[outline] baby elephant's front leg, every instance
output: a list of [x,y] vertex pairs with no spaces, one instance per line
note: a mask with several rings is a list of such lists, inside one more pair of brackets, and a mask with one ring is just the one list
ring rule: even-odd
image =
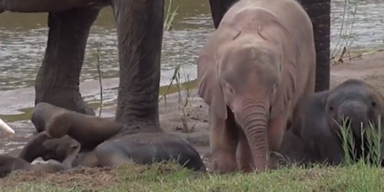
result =
[[[268,132],[268,138],[270,149],[271,151],[276,152],[280,150],[280,147],[283,140],[284,135],[286,131],[287,120],[287,116],[283,113],[280,115],[275,119],[269,121]],[[269,167],[275,167],[275,165],[269,165]]]

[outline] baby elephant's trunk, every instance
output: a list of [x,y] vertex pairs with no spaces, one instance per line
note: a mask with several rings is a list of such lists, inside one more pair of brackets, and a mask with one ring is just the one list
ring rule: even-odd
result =
[[[362,130],[368,126],[368,108],[365,104],[360,101],[354,100],[345,100],[340,107],[339,112],[340,117],[342,117],[341,120],[340,124],[343,125],[349,125],[350,127],[356,135],[360,136],[362,134]],[[348,124],[343,124],[346,123]]]

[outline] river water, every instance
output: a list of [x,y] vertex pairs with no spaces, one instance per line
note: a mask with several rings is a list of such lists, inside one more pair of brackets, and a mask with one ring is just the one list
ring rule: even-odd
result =
[[[42,61],[46,44],[47,36],[47,14],[29,14],[5,13],[0,16],[0,90],[6,90],[32,86],[37,72]],[[173,23],[173,30],[164,32],[164,36],[162,56],[162,85],[167,84],[173,72],[173,67],[181,62],[184,66],[189,66],[188,73],[191,73],[191,77],[195,77],[195,69],[194,65],[196,60],[198,51],[202,46],[208,34],[213,30],[209,7],[208,0],[197,0],[191,1],[177,0],[173,0],[172,11],[178,6],[177,15]],[[100,15],[92,28],[87,47],[85,62],[82,72],[82,80],[98,79],[98,73],[96,69],[96,51],[97,47],[101,47],[101,69],[103,78],[110,78],[118,76],[118,65],[116,31],[111,10],[109,7],[103,9]],[[384,35],[383,30],[384,26],[382,17],[380,13],[384,11],[384,2],[376,1],[359,1],[356,14],[350,13],[348,22],[353,22],[353,29],[350,40],[353,41],[352,47],[373,47],[382,44]],[[338,44],[337,40],[339,36],[340,28],[342,21],[345,4],[345,0],[332,0],[332,44],[334,48]],[[353,12],[355,7],[351,4],[347,12]],[[347,37],[343,35],[345,41]]]
[[[1,116],[9,121],[13,121],[11,117],[7,119],[5,115],[21,113],[18,109],[33,107],[34,95],[33,86],[36,74],[43,59],[47,38],[47,13],[36,14],[4,13],[0,15],[0,111]],[[198,52],[203,45],[207,37],[213,30],[208,0],[195,0],[191,1],[181,0],[173,0],[171,11],[178,7],[177,14],[173,22],[171,31],[165,31],[164,36],[162,54],[162,72],[161,85],[168,84],[173,74],[175,66],[182,64],[184,71],[181,81],[196,78],[196,68],[195,64]],[[384,35],[384,27],[382,13],[384,9],[384,2],[380,0],[359,0],[332,0],[332,48],[336,54],[340,47],[347,46],[355,49],[380,47],[383,43]],[[104,98],[112,103],[116,101],[116,87],[118,83],[118,65],[116,31],[111,9],[109,7],[103,9],[91,30],[87,46],[85,61],[82,71],[81,80],[87,82],[82,84],[81,90],[83,95],[88,97],[87,100],[98,99],[98,85],[97,81],[98,75],[96,64],[96,50],[100,47],[101,73],[105,90]],[[348,29],[341,34],[340,30],[341,26]]]

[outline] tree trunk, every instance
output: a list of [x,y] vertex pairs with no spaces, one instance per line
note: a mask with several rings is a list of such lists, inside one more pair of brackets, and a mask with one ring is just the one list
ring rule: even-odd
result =
[[216,30],[218,27],[221,21],[221,20],[226,12],[234,3],[238,1],[239,0],[210,0],[211,15],[212,15],[214,26]]
[[318,92],[330,89],[330,29],[331,25],[330,18],[330,0],[300,0],[300,1],[307,13],[311,19],[313,24],[314,37],[315,41],[316,53],[316,81],[315,92]]

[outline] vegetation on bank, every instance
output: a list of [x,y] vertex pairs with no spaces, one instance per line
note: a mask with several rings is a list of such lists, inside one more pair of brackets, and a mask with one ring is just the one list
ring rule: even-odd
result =
[[[264,192],[282,191],[287,192],[305,192],[312,191],[325,192],[329,191],[336,192],[376,192],[383,191],[384,187],[384,170],[360,163],[358,164],[341,167],[323,167],[319,166],[308,169],[298,167],[289,169],[285,168],[258,174],[245,174],[241,173],[222,175],[206,174],[193,172],[174,164],[155,164],[151,166],[122,166],[116,170],[116,179],[107,180],[103,183],[95,183],[85,175],[76,179],[72,179],[66,174],[44,177],[36,177],[42,179],[31,182],[27,182],[15,176],[11,176],[3,181],[1,191],[24,192],[45,191],[49,192],[54,191],[58,192],[61,191],[97,191],[114,192],[118,191],[147,192],[155,192],[159,191],[170,192]],[[101,173],[94,175],[95,179],[106,175]]]
[[[374,127],[371,123],[361,134],[368,144],[367,146],[357,146],[353,142],[351,130],[347,124],[342,123],[340,136],[343,140],[342,145],[345,152],[345,159],[342,165],[335,167],[323,165],[316,165],[309,167],[289,166],[261,173],[235,173],[222,175],[190,171],[174,163],[159,163],[147,166],[128,164],[112,169],[103,170],[93,169],[84,170],[80,169],[71,170],[61,173],[52,174],[31,172],[27,173],[20,172],[12,174],[7,178],[0,181],[1,191],[31,192],[36,191],[82,191],[103,191],[107,192],[126,191],[154,192],[158,191],[193,192],[264,192],[268,191],[301,192],[313,191],[324,192],[328,191],[353,192],[378,192],[384,190],[384,171],[381,167],[381,127]],[[357,147],[361,147],[362,150],[371,150],[367,155],[363,155],[358,163],[354,163],[355,158],[351,152]]]

